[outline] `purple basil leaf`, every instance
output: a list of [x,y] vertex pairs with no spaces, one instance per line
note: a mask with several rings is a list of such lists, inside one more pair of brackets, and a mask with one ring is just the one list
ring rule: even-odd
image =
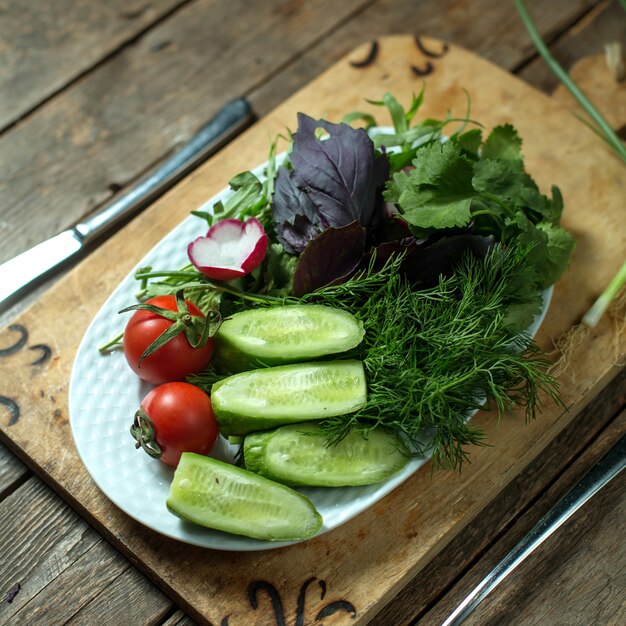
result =
[[299,214],[295,216],[294,225],[287,222],[283,222],[281,234],[276,236],[290,254],[299,254],[304,250],[309,242],[317,237],[321,232],[320,228],[310,222],[306,216]]
[[302,252],[310,240],[316,237],[328,224],[323,222],[319,213],[306,192],[298,188],[294,181],[293,172],[284,168],[280,168],[277,175],[273,199],[272,214],[273,225],[278,239],[289,253],[293,254]]
[[308,244],[298,259],[293,279],[293,293],[297,297],[310,293],[323,286],[346,281],[358,267],[363,256],[366,236],[366,231],[358,222],[354,221],[350,224],[339,228],[329,228],[325,230]]
[[[382,210],[382,202],[378,202],[377,191],[385,182],[390,172],[386,155],[375,157],[374,146],[364,129],[355,129],[345,124],[335,124],[322,120],[316,120],[299,112],[298,117],[298,130],[295,134],[293,148],[290,159],[294,169],[294,182],[300,189],[304,189],[320,213],[322,220],[332,227],[341,227],[356,221],[367,228],[376,226]],[[331,137],[318,140],[315,130],[320,127],[327,131]]]
[[442,237],[432,244],[427,242],[417,246],[408,254],[402,269],[410,282],[420,288],[429,288],[437,285],[440,276],[448,277],[452,275],[457,266],[468,252],[479,259],[483,259],[495,243],[494,236],[484,236],[465,233],[457,235]]

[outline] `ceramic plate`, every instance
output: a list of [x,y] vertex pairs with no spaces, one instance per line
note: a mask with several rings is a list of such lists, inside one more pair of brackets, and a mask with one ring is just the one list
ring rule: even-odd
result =
[[[120,332],[130,314],[123,318],[116,312],[133,302],[138,283],[133,279],[135,268],[114,291],[97,314],[86,332],[78,350],[72,370],[69,391],[69,408],[71,429],[78,452],[89,473],[105,495],[127,514],[142,524],[164,535],[191,544],[219,550],[248,551],[271,549],[296,542],[268,542],[215,531],[185,522],[169,512],[165,504],[174,471],[136,448],[129,431],[134,414],[142,399],[152,387],[138,379],[129,368],[121,350],[102,356],[97,349]],[[302,488],[323,517],[324,523],[320,533],[332,530],[358,514],[385,496],[427,462],[428,457],[414,457],[401,472],[383,483],[362,487],[330,488]],[[187,263],[186,248],[189,242],[205,232],[204,222],[191,215],[161,241],[137,266],[178,267]],[[232,460],[237,449],[220,437],[212,455],[223,460]],[[552,291],[546,290],[542,314],[536,318],[529,332],[534,335],[545,317]],[[232,192],[226,189],[203,205],[199,210],[210,211],[217,200],[225,200]],[[253,171],[257,176],[262,177],[265,164]]]

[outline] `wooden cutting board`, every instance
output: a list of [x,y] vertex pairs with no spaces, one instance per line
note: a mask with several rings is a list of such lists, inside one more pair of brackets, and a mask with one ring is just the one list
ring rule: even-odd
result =
[[232,176],[265,160],[270,139],[287,127],[294,129],[298,110],[337,121],[348,111],[365,109],[381,117],[381,111],[366,104],[364,98],[379,99],[388,90],[405,102],[426,83],[425,116],[464,115],[467,91],[471,98],[471,116],[489,127],[512,121],[522,134],[527,167],[545,192],[554,183],[560,186],[567,204],[563,224],[575,234],[578,243],[571,267],[555,289],[553,302],[537,340],[548,351],[568,334],[619,267],[626,253],[626,234],[624,226],[625,168],[593,133],[575,120],[564,107],[497,67],[460,48],[431,39],[397,36],[362,45],[271,113],[83,261],[37,303],[0,334],[0,403],[0,438],[192,616],[199,621],[232,626],[256,624],[302,624],[324,619],[333,624],[368,622],[471,521],[480,519],[481,510],[530,465],[617,373],[626,353],[624,326],[617,315],[607,315],[593,332],[577,333],[559,377],[567,413],[548,403],[536,421],[527,425],[519,414],[499,423],[491,413],[475,417],[494,447],[471,449],[471,462],[460,475],[423,469],[375,506],[333,531],[302,544],[264,552],[226,553],[201,549],[170,540],[142,527],[117,509],[92,482],[77,455],[70,432],[66,395],[74,355],[87,325],[112,290],[142,256],[191,211],[224,187]]

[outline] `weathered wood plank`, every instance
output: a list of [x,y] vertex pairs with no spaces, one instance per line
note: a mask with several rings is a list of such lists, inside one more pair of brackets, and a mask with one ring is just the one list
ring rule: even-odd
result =
[[[339,58],[368,39],[396,33],[404,33],[437,37],[468,49],[508,70],[512,70],[536,54],[535,50],[514,7],[510,3],[479,0],[469,3],[451,0],[416,2],[405,0],[379,0],[298,58],[271,80],[261,84],[249,97],[256,110],[261,112],[270,110],[279,104],[284,98],[306,84]],[[532,12],[538,28],[544,37],[549,38],[595,5],[598,0],[584,0],[580,2],[554,1],[548,3],[536,0],[525,3]]]
[[0,129],[14,122],[129,41],[188,0],[110,0],[106,2],[92,2],[88,0],[56,0],[52,2],[14,2],[3,0],[0,4],[0,94]]
[[[83,520],[54,494],[38,479],[33,477],[0,503],[0,624],[15,624],[42,625],[60,624],[82,613],[90,617],[96,609],[102,617],[91,623],[143,625],[157,622],[171,606],[170,602]],[[90,623],[77,617],[76,623]],[[120,615],[126,616],[120,621]]]
[[[623,624],[626,618],[626,549],[622,538],[626,535],[626,474],[622,473],[594,497],[508,577],[505,583],[495,590],[465,622],[469,625],[494,625],[505,623],[512,625],[566,624],[571,625],[596,624]],[[424,624],[441,623],[467,594],[542,516],[626,431],[626,410],[601,433],[597,439],[540,500],[509,530],[504,538],[481,558],[479,562],[423,620]]]
[[[219,622],[229,614],[233,625],[259,621],[271,614],[271,603],[264,593],[257,610],[247,592],[262,576],[282,599],[287,623],[294,621],[301,595],[306,595],[306,617],[313,617],[328,604],[342,599],[355,605],[358,620],[364,622],[399,591],[493,499],[539,458],[552,440],[561,433],[587,403],[618,373],[612,366],[615,344],[621,359],[624,338],[608,318],[578,345],[568,368],[560,376],[564,401],[572,406],[568,414],[547,403],[539,420],[525,425],[523,419],[508,419],[500,425],[494,415],[476,416],[476,422],[498,446],[471,450],[472,466],[463,475],[418,473],[379,503],[335,531],[287,549],[256,553],[216,553],[171,541],[141,527],[116,509],[88,478],[71,444],[66,412],[56,422],[33,390],[32,377],[16,366],[14,383],[25,417],[12,427],[2,427],[2,435],[10,438],[60,489],[71,503],[88,513],[119,547],[138,561],[190,616]],[[592,265],[589,260],[607,246],[607,236],[615,236],[615,245],[624,245],[620,228],[621,197],[612,187],[620,182],[618,166],[583,126],[578,134],[563,132],[560,108],[510,75],[453,46],[427,81],[431,96],[424,106],[424,115],[438,116],[465,106],[462,85],[475,90],[474,114],[490,126],[513,118],[523,137],[528,166],[543,187],[558,180],[568,200],[567,224],[578,233],[586,234],[569,271],[556,288],[553,305],[538,337],[543,346],[569,331],[587,304],[592,285],[614,273],[619,259],[602,257]],[[263,159],[269,135],[292,121],[299,109],[316,116],[325,112],[334,119],[361,99],[364,92],[387,86],[405,99],[419,81],[411,76],[410,65],[425,60],[410,38],[385,38],[376,64],[366,70],[351,68],[348,58],[263,120],[97,251],[19,320],[38,342],[48,341],[60,358],[44,371],[48,386],[66,386],[76,347],[87,323],[104,298],[140,256],[193,207],[223,186],[226,177]],[[594,188],[605,208],[602,215],[587,210],[590,190],[578,173],[584,165],[591,179],[602,178],[612,183]],[[35,425],[49,428],[46,446],[28,435]],[[82,307],[81,324],[63,307],[67,299]],[[350,624],[350,611],[333,617]],[[51,455],[51,448],[64,451],[63,457]],[[356,58],[368,52],[366,47],[354,52]],[[427,40],[427,45],[437,48],[441,43]],[[327,594],[321,597],[322,580]]]
[[[141,574],[134,567],[129,566],[107,586],[90,602],[73,615],[68,621],[64,622],[67,626],[105,625],[116,626],[120,625],[129,626],[155,626],[162,623],[163,619],[172,608],[172,602]],[[80,562],[73,566],[72,570],[88,567],[94,560],[90,552],[84,564]],[[113,551],[113,548],[106,544],[107,550]],[[61,585],[69,582],[60,580]],[[71,603],[76,606],[76,602]]]
[[196,622],[195,622],[181,611],[178,610],[164,622],[163,622],[161,626],[196,626]]
[[0,504],[0,550],[3,565],[0,569],[0,593],[3,598],[17,583],[22,588],[11,603],[5,602],[0,603],[0,623],[9,623],[13,616],[62,572],[100,541],[98,535],[70,509],[62,504],[42,482],[33,477]]
[[[624,11],[618,0],[604,1],[600,3],[573,28],[569,29],[550,46],[550,50],[559,63],[567,70],[579,59],[588,56],[604,54],[604,45],[612,41],[619,41],[626,46],[626,20],[624,16]],[[529,83],[546,92],[552,92],[559,84],[559,80],[540,57],[536,57],[519,71],[518,75]],[[595,95],[592,91],[586,94],[593,100]]]
[[38,110],[24,123],[13,128],[0,138],[0,238],[10,244],[0,249],[0,262],[74,223],[158,161],[175,146],[188,138],[228,99],[242,95],[281,70],[284,64],[319,39],[368,1],[361,0],[305,2],[278,0],[256,4],[253,11],[245,0],[224,3],[211,0],[199,0],[187,6]]
[[526,513],[532,502],[533,513],[537,519],[548,510],[550,504],[545,501],[535,504],[548,485],[559,477],[565,467],[574,462],[609,425],[620,408],[626,404],[626,368],[600,395],[582,411],[578,419],[556,438],[538,459],[521,474],[501,493],[482,510],[479,516],[475,519],[447,546],[373,619],[373,623],[390,624],[402,624],[414,621],[429,623],[425,617],[435,600],[444,596],[468,567],[504,534],[512,523]]
[[4,499],[9,492],[13,490],[16,484],[28,474],[28,470],[4,445],[0,443],[0,502]]

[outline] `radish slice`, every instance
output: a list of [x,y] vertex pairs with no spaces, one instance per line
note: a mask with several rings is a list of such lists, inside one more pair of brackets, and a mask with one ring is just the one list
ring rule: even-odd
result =
[[251,218],[244,222],[234,219],[225,219],[213,225],[208,231],[206,236],[198,238],[188,245],[188,255],[191,262],[198,270],[211,279],[224,281],[244,276],[256,268],[263,260],[267,251],[268,243],[268,238],[258,218]]

